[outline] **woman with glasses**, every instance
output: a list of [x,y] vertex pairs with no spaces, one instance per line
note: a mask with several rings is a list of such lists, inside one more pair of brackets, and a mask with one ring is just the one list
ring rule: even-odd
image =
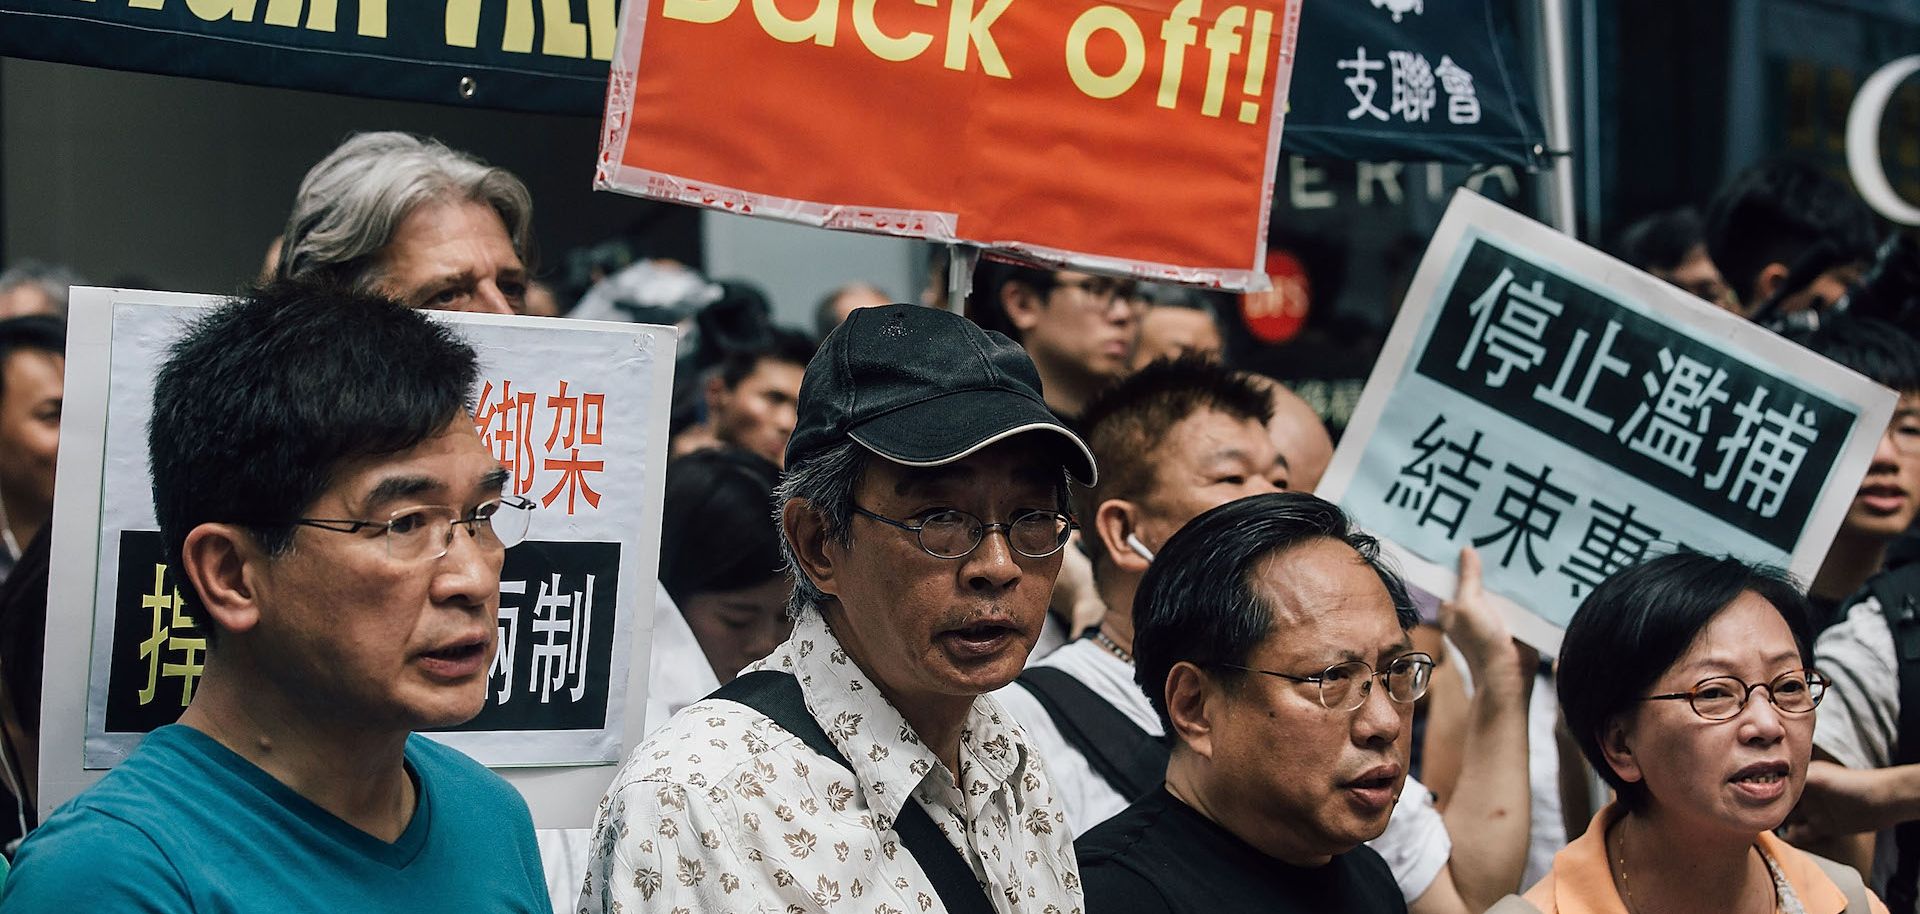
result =
[[[1798,801],[1809,763],[1816,707],[1825,691],[1826,679],[1812,669],[1812,636],[1806,599],[1783,571],[1684,550],[1623,570],[1597,587],[1579,607],[1567,629],[1560,656],[1558,694],[1567,724],[1589,762],[1614,789],[1617,798],[1596,816],[1584,834],[1556,856],[1552,871],[1524,899],[1543,912],[1791,914],[1885,911],[1852,870],[1794,849],[1771,835]],[[1508,899],[1496,912],[1529,910],[1519,899]]]

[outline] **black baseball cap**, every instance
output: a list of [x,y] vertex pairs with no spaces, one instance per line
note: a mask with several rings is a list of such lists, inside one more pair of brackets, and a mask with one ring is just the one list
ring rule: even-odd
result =
[[935,467],[963,459],[997,442],[1022,434],[1043,434],[1056,446],[1064,467],[1075,480],[1090,487],[1097,478],[1092,452],[1045,404],[1037,371],[1025,351],[1002,333],[986,331],[960,315],[939,309],[903,304],[858,309],[828,336],[806,368],[799,396],[797,423],[787,445],[785,463],[791,468],[849,438],[879,456],[904,466]]

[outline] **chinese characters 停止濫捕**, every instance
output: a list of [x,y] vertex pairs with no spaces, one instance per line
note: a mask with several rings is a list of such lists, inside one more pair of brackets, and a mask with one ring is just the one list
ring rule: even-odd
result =
[[[1511,267],[1505,268],[1465,306],[1470,323],[1463,346],[1449,354],[1452,366],[1490,390],[1519,384],[1534,403],[1564,415],[1648,459],[1678,478],[1654,480],[1663,487],[1696,487],[1764,519],[1778,517],[1819,434],[1816,409],[1784,386],[1757,377],[1733,400],[1730,372],[1693,354],[1660,345],[1638,373],[1633,358],[1644,358],[1641,348],[1622,344],[1622,320],[1611,316],[1591,329],[1575,326],[1558,347],[1548,344],[1548,330],[1568,314],[1567,303],[1552,297],[1544,280],[1520,281]],[[1599,385],[1620,378],[1628,394],[1596,395]]]

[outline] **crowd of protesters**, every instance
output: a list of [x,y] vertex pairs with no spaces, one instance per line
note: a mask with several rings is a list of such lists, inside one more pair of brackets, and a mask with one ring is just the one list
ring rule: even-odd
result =
[[[912,305],[856,277],[821,298],[808,331],[776,326],[765,293],[663,260],[595,254],[590,286],[559,301],[530,262],[533,199],[515,176],[426,138],[377,132],[351,137],[306,175],[258,285],[195,322],[158,371],[148,449],[157,517],[190,614],[212,634],[203,680],[184,716],[42,824],[36,810],[41,661],[70,272],[26,263],[0,273],[0,734],[14,839],[0,910],[258,910],[1058,912],[1910,912],[1920,903],[1920,734],[1920,653],[1920,285],[1920,253],[1883,229],[1845,185],[1809,166],[1771,161],[1742,173],[1710,201],[1636,222],[1610,248],[1618,257],[1894,390],[1900,399],[1819,572],[1809,582],[1693,544],[1620,570],[1584,599],[1555,657],[1517,643],[1481,588],[1479,556],[1463,549],[1453,594],[1411,588],[1337,506],[1312,495],[1335,450],[1323,417],[1284,384],[1225,364],[1222,296],[1061,269],[982,261],[963,302],[950,302],[945,252]],[[517,792],[470,759],[413,733],[470,720],[484,698],[502,556],[526,532],[529,503],[508,496],[468,417],[476,355],[421,308],[665,323],[679,327],[644,740],[611,781],[590,830],[538,830]]]

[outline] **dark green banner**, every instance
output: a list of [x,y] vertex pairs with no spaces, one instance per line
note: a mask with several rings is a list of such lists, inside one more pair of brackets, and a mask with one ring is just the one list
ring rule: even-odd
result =
[[616,0],[0,0],[0,55],[118,69],[373,97],[536,112],[600,115],[616,31]]
[[1305,0],[1302,11],[1282,146],[1284,152],[1309,158],[1375,161],[1433,161],[1537,167],[1544,165],[1544,135],[1508,24],[1496,13],[1493,0]]

